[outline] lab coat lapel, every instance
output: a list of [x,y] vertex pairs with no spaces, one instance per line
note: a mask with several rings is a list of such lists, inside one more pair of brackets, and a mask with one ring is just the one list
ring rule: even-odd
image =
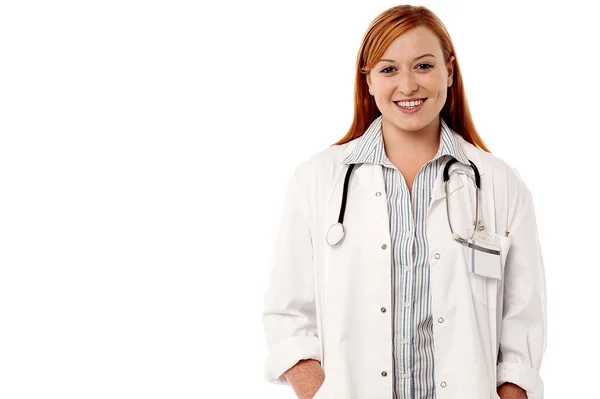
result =
[[[370,163],[357,163],[352,171],[348,187],[346,215],[345,219],[351,224],[352,220],[356,218],[356,212],[369,216],[365,218],[359,217],[361,228],[370,231],[369,238],[381,240],[389,237],[389,217],[386,198],[386,191],[382,165]],[[349,166],[344,162],[352,153],[359,141],[358,139],[348,142],[339,161],[343,164],[336,175],[332,196],[331,223],[335,223],[338,217],[344,179]],[[352,240],[348,233],[347,239]]]
[[[448,180],[448,200],[453,226],[459,234],[465,234],[465,229],[471,226],[472,220],[474,220],[475,192],[474,180],[462,173],[453,173]],[[428,237],[437,242],[445,242],[449,240],[451,235],[448,223],[448,213],[446,209],[446,197],[443,179],[443,171],[447,160],[441,166],[435,180],[428,216],[428,225],[437,227],[428,231]],[[486,171],[481,162],[478,149],[457,135],[457,140],[464,150],[465,156],[475,164],[481,176],[485,175]],[[467,173],[473,173],[470,166],[458,165],[452,165],[451,169],[460,168]],[[482,177],[481,198],[485,199],[484,190],[486,190],[484,179]],[[479,212],[484,211],[481,206]]]
[[[362,164],[357,164],[353,172],[354,178],[350,180],[348,197],[360,203],[361,212],[368,212],[370,221],[369,228],[376,229],[373,231],[384,231],[389,235],[389,214],[388,205],[386,199],[386,190],[382,166],[377,164],[366,163]],[[442,169],[440,169],[433,188],[432,197],[430,208],[430,220],[437,220],[436,227],[446,223],[446,212],[444,202],[445,195]],[[466,185],[471,183],[471,179],[464,175],[455,173],[449,180],[448,187],[449,201],[456,200],[454,197],[462,190],[469,189]],[[345,172],[339,176],[340,184],[342,184]]]
[[[454,134],[457,141],[464,151],[468,159],[474,163],[478,169],[480,176],[484,175],[486,171],[482,163],[477,149],[472,145],[464,140],[460,135]],[[443,171],[447,161],[447,160],[442,163],[436,178],[432,193],[431,203],[432,205],[437,201],[445,198],[445,194],[443,178]],[[448,194],[450,197],[453,193],[462,188],[467,184],[473,184],[470,178],[463,175],[457,175],[455,174],[449,178],[448,185]],[[453,165],[450,170],[461,166]],[[466,168],[470,170],[469,166]]]
[[[445,161],[440,168],[435,180],[432,192],[431,203],[432,204],[436,201],[444,198],[446,194],[445,193],[443,177],[443,169],[446,163]],[[461,189],[464,185],[464,180],[461,178],[464,176],[460,176],[453,175],[448,182],[448,195],[452,195],[456,190]]]
[[[369,190],[373,197],[377,192],[386,193],[382,165],[366,163],[364,164],[359,164],[355,167],[356,185]],[[479,155],[479,150],[474,146],[463,139],[460,135],[453,133],[454,136],[469,160],[470,160],[476,165],[481,176],[483,176],[486,172]],[[443,178],[443,169],[446,165],[447,159],[441,166],[435,180],[430,205],[430,212],[438,206],[437,202],[445,198],[445,194]],[[448,186],[448,192],[449,198],[459,190],[464,189],[466,184],[472,184],[471,179],[461,174],[455,174],[449,179]],[[358,142],[356,139],[348,143],[344,150],[342,160],[351,154]],[[377,212],[377,218],[388,217],[387,205],[384,212]],[[345,168],[342,169],[339,177],[343,183],[343,175]],[[381,220],[381,222],[386,222],[389,227],[389,221],[385,220]],[[454,164],[451,169],[458,167]]]
[[381,201],[381,198],[386,198],[386,190],[382,166],[376,164],[367,163],[363,164],[359,164],[355,167],[356,183],[356,189],[366,196],[362,198],[370,199],[367,204],[372,204],[372,208],[364,210],[372,213],[373,217],[381,226],[385,225],[389,230],[389,219],[387,205],[387,201]]

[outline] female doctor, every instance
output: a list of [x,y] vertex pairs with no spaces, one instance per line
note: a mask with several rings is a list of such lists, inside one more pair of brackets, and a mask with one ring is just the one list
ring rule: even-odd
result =
[[370,24],[359,49],[356,68],[354,118],[348,133],[339,141],[300,164],[289,181],[281,223],[276,237],[274,261],[266,294],[263,318],[269,350],[264,377],[271,382],[291,385],[298,398],[359,399],[436,399],[543,398],[543,384],[539,371],[546,344],[546,300],[544,271],[531,193],[514,169],[488,151],[472,122],[454,46],[443,24],[427,7],[399,6],[386,10]]

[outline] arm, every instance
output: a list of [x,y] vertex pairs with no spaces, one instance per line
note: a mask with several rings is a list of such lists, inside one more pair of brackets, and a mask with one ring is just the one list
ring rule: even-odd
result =
[[319,362],[315,360],[302,360],[285,373],[287,379],[292,386],[296,394],[299,399],[312,399],[323,383],[324,379],[324,374]]
[[[516,214],[511,229],[512,242],[506,262],[504,274],[504,297],[497,374],[497,385],[500,386],[508,382],[515,384],[527,392],[526,399],[544,399],[543,382],[539,374],[542,358],[546,348],[547,325],[545,276],[542,255],[538,237],[535,213],[531,196],[529,193],[523,206]],[[499,391],[507,388],[500,387]]]
[[501,399],[528,399],[526,391],[518,386],[514,384],[510,383],[505,383],[498,387],[497,392]]
[[[263,319],[266,338],[269,350],[265,366],[265,379],[271,383],[291,384],[297,394],[312,398],[322,381],[320,341],[317,335],[316,308],[314,293],[313,251],[307,203],[304,199],[306,194],[302,192],[295,173],[288,185],[284,205],[283,214],[275,242],[275,251],[273,265],[265,297]],[[305,359],[313,359],[313,362],[299,362]]]

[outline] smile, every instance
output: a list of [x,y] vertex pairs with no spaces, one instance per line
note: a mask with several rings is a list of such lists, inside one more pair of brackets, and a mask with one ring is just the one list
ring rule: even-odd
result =
[[394,103],[399,109],[405,113],[409,113],[416,112],[420,109],[427,99],[425,98],[426,99],[416,101],[404,102],[394,102]]

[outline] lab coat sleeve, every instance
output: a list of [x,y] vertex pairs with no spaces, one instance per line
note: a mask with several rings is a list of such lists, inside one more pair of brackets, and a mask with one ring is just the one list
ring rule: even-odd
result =
[[539,373],[543,356],[546,348],[547,327],[545,273],[536,224],[536,218],[531,194],[529,194],[524,204],[516,214],[510,233],[511,243],[504,270],[504,297],[497,372],[497,387],[506,382],[511,382],[526,390],[528,399],[543,399],[544,395],[543,382]]
[[268,353],[265,365],[265,380],[278,384],[289,384],[283,373],[303,359],[315,359],[321,362],[320,343],[317,332],[314,291],[313,252],[307,203],[305,199],[308,194],[302,191],[295,172],[288,185],[283,208],[283,213],[276,237],[273,261],[264,304],[263,320],[268,349]]

